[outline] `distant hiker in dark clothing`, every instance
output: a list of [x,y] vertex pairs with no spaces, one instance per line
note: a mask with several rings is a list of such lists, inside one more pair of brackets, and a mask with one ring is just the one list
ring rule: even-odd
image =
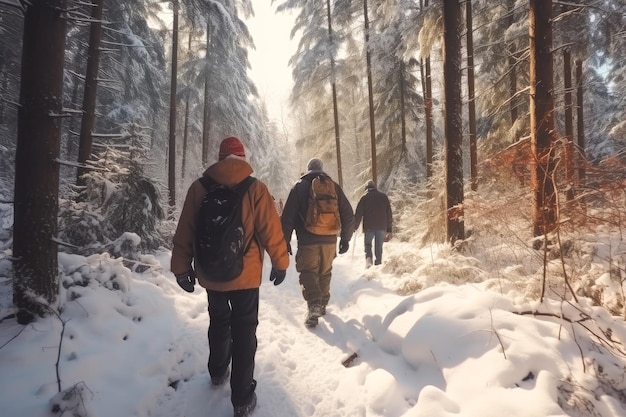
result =
[[339,254],[347,252],[354,229],[354,217],[352,207],[340,186],[324,173],[322,160],[314,158],[309,161],[307,166],[308,172],[304,174],[291,190],[285,203],[281,219],[284,236],[288,245],[290,254],[292,253],[290,243],[294,228],[297,236],[296,270],[300,273],[299,278],[303,297],[307,303],[308,309],[305,321],[306,327],[315,327],[318,323],[318,318],[325,315],[330,296],[330,288],[332,264],[336,254],[337,235],[340,235]]
[[[217,386],[226,382],[230,375],[231,397],[235,417],[247,416],[256,406],[256,382],[253,378],[257,345],[256,329],[258,324],[259,288],[261,283],[264,252],[269,254],[272,264],[270,279],[276,286],[283,281],[289,264],[289,257],[273,199],[266,185],[259,180],[253,181],[246,190],[241,200],[241,220],[243,224],[243,240],[247,249],[243,256],[243,269],[239,275],[229,281],[215,275],[215,270],[203,270],[200,266],[195,243],[197,215],[204,200],[211,191],[206,189],[203,182],[226,186],[232,189],[251,175],[254,169],[246,162],[243,144],[236,137],[228,137],[221,142],[218,162],[207,168],[202,178],[193,182],[188,191],[173,240],[171,271],[175,274],[178,284],[186,291],[193,292],[196,279],[207,292],[210,323],[208,333],[209,351],[208,368],[212,383]],[[228,369],[232,358],[232,376]]]
[[369,268],[372,264],[372,241],[374,241],[374,265],[380,265],[382,261],[383,243],[389,241],[392,237],[392,212],[390,203],[387,195],[377,189],[375,184],[371,179],[365,184],[366,192],[361,198],[357,204],[355,215],[356,230],[360,225],[363,219],[364,243],[366,262],[366,267]]

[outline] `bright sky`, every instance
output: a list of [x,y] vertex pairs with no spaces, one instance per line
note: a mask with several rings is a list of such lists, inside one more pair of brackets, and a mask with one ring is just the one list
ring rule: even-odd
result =
[[280,125],[289,119],[288,108],[288,100],[293,82],[290,68],[288,62],[291,56],[295,53],[297,46],[297,40],[291,40],[290,35],[293,25],[294,15],[287,13],[275,13],[275,7],[270,4],[272,0],[255,1],[253,5],[255,13],[254,17],[246,22],[254,40],[256,49],[248,52],[252,68],[250,74],[258,89],[261,97],[265,100],[271,118]]
[[[297,39],[291,40],[290,35],[295,17],[292,13],[275,13],[276,5],[271,4],[272,0],[253,1],[255,16],[245,22],[253,38],[256,49],[248,51],[251,68],[249,75],[255,83],[261,97],[266,103],[270,117],[282,128],[282,123],[289,124],[288,99],[293,83],[291,72],[288,62],[297,49]],[[165,21],[171,21],[172,11],[166,6],[161,16]]]

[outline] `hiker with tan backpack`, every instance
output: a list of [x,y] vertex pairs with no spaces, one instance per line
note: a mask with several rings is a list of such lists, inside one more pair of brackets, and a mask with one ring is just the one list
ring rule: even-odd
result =
[[312,158],[307,165],[308,172],[303,175],[291,190],[286,201],[281,218],[283,231],[290,255],[292,252],[290,244],[293,230],[295,230],[298,244],[295,261],[303,297],[307,303],[307,313],[305,319],[305,327],[315,327],[318,323],[318,319],[326,314],[326,307],[330,298],[330,286],[333,260],[337,256],[336,245],[339,236],[339,254],[346,253],[354,230],[354,213],[351,205],[340,186],[327,174],[323,171],[323,163],[319,158]]

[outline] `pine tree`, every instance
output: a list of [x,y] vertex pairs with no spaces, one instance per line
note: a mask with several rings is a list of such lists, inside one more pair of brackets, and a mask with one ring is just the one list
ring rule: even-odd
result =
[[[328,12],[326,2],[319,1],[293,0],[287,0],[280,3],[276,9],[280,12],[299,10],[292,34],[300,32],[301,36],[297,51],[290,60],[293,70],[294,86],[291,96],[292,106],[304,112],[307,116],[308,133],[300,139],[301,143],[306,148],[305,154],[314,154],[327,162],[326,169],[329,173],[331,167],[335,167],[337,147],[336,141],[331,141],[334,123],[333,112],[332,81],[336,80],[338,85],[340,79],[337,75],[341,72],[341,63],[334,60],[343,43],[338,31],[333,31],[333,36],[328,36]],[[333,5],[330,19],[335,22]],[[338,111],[340,115],[343,110],[339,107]]]
[[87,162],[92,167],[83,176],[84,186],[76,187],[70,198],[62,201],[59,217],[59,238],[66,252],[89,255],[106,251],[115,256],[136,259],[140,251],[149,252],[167,244],[159,222],[164,218],[165,212],[159,186],[147,173],[150,138],[142,127],[132,124],[123,126],[114,146],[97,146],[96,158]]
[[51,305],[56,301],[58,292],[57,227],[59,172],[58,160],[60,148],[63,76],[63,65],[65,50],[66,21],[61,11],[65,9],[65,2],[61,0],[37,0],[26,5],[21,70],[20,107],[18,113],[18,137],[15,161],[15,189],[13,251],[14,260],[14,303],[18,309],[18,321],[23,324],[29,323],[37,316],[48,314],[50,309],[37,300],[42,299]]
[[21,7],[5,7],[2,11],[0,22],[0,66],[0,96],[4,99],[0,100],[0,171],[4,176],[4,181],[0,181],[0,196],[5,201],[12,201],[11,197],[15,170],[14,158],[17,138],[18,101],[20,84],[19,80],[20,72],[21,46],[23,30],[23,12]]
[[553,174],[555,169],[553,150],[555,134],[553,86],[552,39],[551,19],[552,15],[552,0],[530,0],[530,19],[529,26],[530,48],[530,92],[531,96],[530,105],[531,147],[534,164],[531,171],[531,186],[533,194],[533,236],[542,236],[552,231],[556,225],[556,193]]
[[460,30],[462,26],[460,3],[454,2],[447,2],[443,1],[444,43],[445,115],[446,149],[447,229],[447,240],[452,243],[465,238],[462,203],[464,199],[463,188],[462,130],[461,119],[462,104],[461,97],[460,61],[461,57],[461,35]]

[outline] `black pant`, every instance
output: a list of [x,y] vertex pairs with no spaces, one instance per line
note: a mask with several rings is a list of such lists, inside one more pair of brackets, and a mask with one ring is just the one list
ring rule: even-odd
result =
[[256,386],[256,382],[253,378],[257,345],[256,330],[258,323],[259,289],[251,289],[225,292],[207,291],[208,297],[208,309],[210,321],[208,332],[209,350],[208,370],[211,376],[220,377],[227,371],[232,356],[231,391],[231,400],[234,405],[246,405],[250,400]]

